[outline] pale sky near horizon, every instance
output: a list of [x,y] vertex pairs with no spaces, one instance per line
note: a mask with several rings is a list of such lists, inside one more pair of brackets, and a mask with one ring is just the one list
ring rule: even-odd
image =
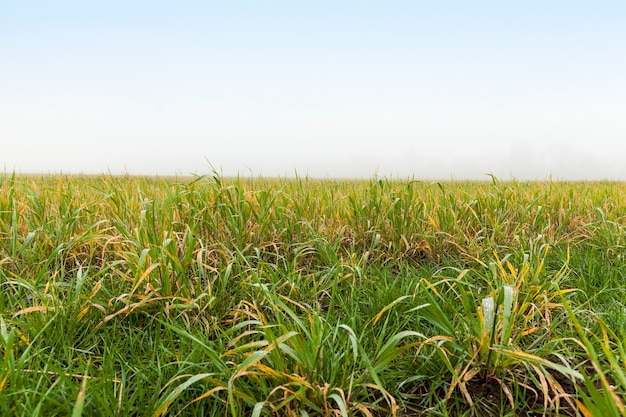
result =
[[607,1],[355,1],[253,0],[243,1],[120,1],[93,2],[59,1],[0,2],[0,171],[24,173],[116,173],[173,175],[205,174],[213,167],[225,175],[347,177],[368,178],[377,175],[431,179],[484,179],[487,172],[503,179],[626,179],[626,1]]

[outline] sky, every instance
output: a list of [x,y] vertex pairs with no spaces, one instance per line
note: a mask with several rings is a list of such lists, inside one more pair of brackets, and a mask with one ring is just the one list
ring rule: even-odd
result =
[[374,176],[428,179],[486,179],[488,173],[502,179],[626,180],[626,1],[453,1],[279,0],[179,1],[110,0],[104,1],[0,1],[0,171],[23,173],[170,175],[202,175],[215,170],[223,175],[341,178],[370,178]]

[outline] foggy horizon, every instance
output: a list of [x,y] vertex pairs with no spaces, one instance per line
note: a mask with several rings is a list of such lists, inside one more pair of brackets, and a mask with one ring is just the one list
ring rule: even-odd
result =
[[490,174],[502,180],[626,180],[626,54],[625,3],[531,2],[513,5],[487,1],[466,4],[450,1],[432,4],[404,1],[367,4],[350,0],[340,4],[328,1],[315,2],[230,3],[186,1],[173,5],[166,2],[87,4],[73,1],[41,2],[34,6],[7,4],[0,6],[0,135],[2,147],[0,165],[4,171],[29,174],[204,175],[215,169],[225,176],[291,177],[296,174],[318,178],[369,178],[379,176],[433,180],[487,179]]

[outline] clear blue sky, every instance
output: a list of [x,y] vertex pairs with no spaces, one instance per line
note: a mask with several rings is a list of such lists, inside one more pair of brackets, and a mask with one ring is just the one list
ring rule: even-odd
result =
[[57,173],[203,174],[210,170],[209,162],[224,174],[287,175],[299,174],[326,177],[370,177],[375,174],[424,178],[483,178],[489,172],[503,178],[626,179],[626,2],[556,1],[304,1],[114,1],[95,2],[75,1],[3,1],[0,6],[0,167],[3,171]]

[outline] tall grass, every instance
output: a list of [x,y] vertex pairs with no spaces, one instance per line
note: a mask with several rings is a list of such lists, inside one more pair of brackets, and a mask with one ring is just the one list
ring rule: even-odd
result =
[[4,415],[231,415],[341,416],[414,415],[626,415],[624,377],[626,302],[623,259],[626,185],[621,183],[509,182],[428,182],[379,179],[364,181],[203,177],[189,178],[93,177],[0,175],[0,412]]

